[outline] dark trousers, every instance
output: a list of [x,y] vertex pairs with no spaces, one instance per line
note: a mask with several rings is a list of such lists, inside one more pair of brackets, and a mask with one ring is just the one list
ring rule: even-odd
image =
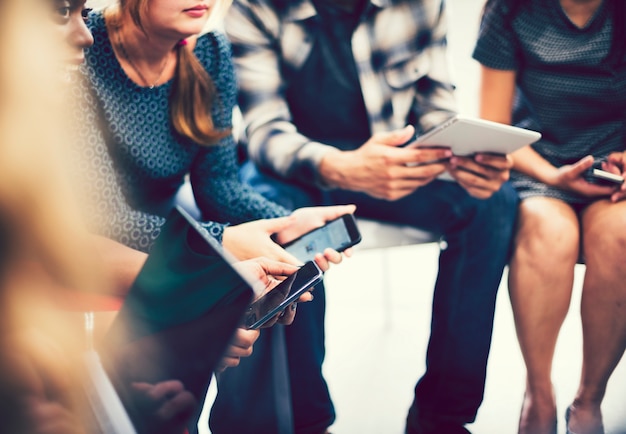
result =
[[[438,275],[434,290],[431,331],[427,352],[426,371],[415,388],[415,397],[407,421],[407,432],[422,432],[421,427],[452,423],[460,425],[473,422],[483,397],[487,360],[491,341],[496,295],[504,267],[508,261],[519,198],[508,183],[487,200],[474,199],[455,182],[435,181],[400,200],[392,202],[372,198],[364,194],[345,191],[320,192],[296,187],[259,173],[248,163],[242,171],[243,178],[268,198],[292,207],[315,204],[352,203],[357,205],[357,216],[410,225],[444,235],[448,247],[440,253]],[[286,354],[300,354],[296,365],[287,355],[294,425],[302,428],[324,418],[332,422],[333,409],[321,371],[324,352],[323,341],[324,307],[304,305],[296,316],[297,328],[285,327],[290,337],[285,336]],[[238,398],[219,383],[218,400],[223,399],[224,408]],[[264,377],[272,366],[250,359],[257,368],[256,377]],[[261,423],[242,411],[238,422]],[[271,398],[277,390],[263,390],[268,397],[262,405],[270,405],[275,401]],[[303,388],[298,384],[299,377],[306,377],[309,387]],[[239,367],[228,373],[233,377],[244,376]],[[242,429],[236,426],[232,432],[267,432]],[[220,408],[215,406],[213,416],[223,418],[217,413]],[[320,299],[317,287],[313,304]],[[271,415],[281,414],[276,410],[266,412]],[[295,429],[297,433],[314,432]],[[322,338],[315,341],[310,340],[311,336]],[[223,434],[229,431],[213,432]]]

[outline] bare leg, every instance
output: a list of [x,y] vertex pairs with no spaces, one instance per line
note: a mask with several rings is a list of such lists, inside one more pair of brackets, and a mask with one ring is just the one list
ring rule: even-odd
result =
[[583,367],[580,384],[575,400],[571,407],[570,429],[577,434],[603,433],[600,405],[604,396],[608,380],[626,349],[626,269],[624,262],[626,255],[626,202],[611,204],[605,200],[590,206],[583,215],[583,244],[585,253],[586,271],[583,289],[581,310],[583,330]]
[[519,226],[509,271],[509,288],[518,339],[527,370],[527,382],[524,403],[520,419],[519,432],[525,434],[551,434],[556,432],[556,406],[551,379],[552,362],[558,334],[569,307],[571,297],[575,264],[578,256],[579,246],[579,219],[570,206],[556,199],[538,197],[524,200],[520,205]]

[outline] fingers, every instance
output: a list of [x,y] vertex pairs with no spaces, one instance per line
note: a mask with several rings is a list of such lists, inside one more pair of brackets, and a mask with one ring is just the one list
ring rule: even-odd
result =
[[299,303],[303,303],[312,301],[314,299],[314,295],[310,292],[312,291],[306,291],[298,298],[297,302]]
[[449,149],[444,147],[414,147],[410,148],[403,148],[390,150],[387,156],[388,164],[416,166],[432,164],[445,161],[454,155]]
[[513,165],[513,158],[509,155],[502,155],[486,154],[476,154],[474,157],[474,161],[481,165],[486,167],[490,167],[498,171],[503,171],[510,170]]
[[512,157],[503,155],[499,156],[483,154],[478,154],[480,155],[463,157],[457,156],[452,157],[449,162],[449,167],[453,170],[457,169],[464,170],[469,173],[473,173],[478,176],[488,179],[494,179],[503,182],[508,180],[510,170],[512,166]]
[[[342,253],[335,250],[331,248],[326,248],[320,256],[322,260],[323,258],[327,263],[337,264],[341,263],[343,259],[343,257]],[[321,269],[321,264],[317,261],[318,255],[316,255],[316,261],[320,267]],[[324,271],[326,270],[321,270]]]
[[277,316],[277,322],[284,325],[288,325],[292,324],[296,315],[297,305],[296,301],[285,308],[282,313]]
[[230,344],[227,348],[219,364],[218,372],[222,372],[225,369],[238,366],[242,357],[249,357],[253,351],[253,345],[260,335],[260,330],[251,330],[240,328],[238,328]]
[[332,248],[326,248],[323,253],[317,253],[314,258],[315,262],[321,270],[322,272],[326,272],[330,267],[330,263],[337,264],[342,263],[343,255]]
[[510,156],[502,156],[483,154],[474,156],[462,157],[455,156],[451,159],[449,165],[449,170],[451,174],[457,181],[468,193],[474,197],[485,199],[489,197],[501,187],[503,183],[509,179],[512,160]]
[[[160,420],[168,422],[177,422],[181,424],[185,423],[195,410],[196,400],[190,392],[186,391],[181,391],[181,392],[170,398],[158,408],[156,415]],[[179,428],[181,428],[181,432],[184,432],[184,424]]]
[[577,162],[571,165],[569,171],[571,178],[577,178],[583,175],[583,173],[593,165],[594,161],[594,156],[588,155]]
[[252,347],[254,343],[258,338],[260,334],[259,330],[251,330],[240,328],[238,328],[235,333],[228,348],[227,349],[225,354],[230,355],[238,356],[238,357],[250,355],[252,351]]
[[273,234],[281,231],[293,224],[295,220],[293,216],[284,216],[286,217],[281,217],[262,220],[259,221],[259,224],[262,225],[265,230],[265,232],[269,234]]
[[132,386],[134,390],[141,393],[143,398],[147,399],[149,403],[157,409],[155,414],[159,420],[166,422],[179,421],[184,422],[191,414],[195,410],[196,401],[192,394],[186,390],[184,386],[180,381],[174,380],[169,380],[154,384],[142,382],[133,382]]
[[626,199],[626,183],[622,184],[619,190],[612,194],[610,198],[611,202],[615,203],[620,201]]
[[314,258],[315,263],[316,263],[322,272],[327,272],[330,268],[330,263],[325,257],[323,254],[317,253]]
[[154,384],[143,382],[133,382],[132,385],[133,389],[141,393],[152,402],[157,403],[170,397],[184,390],[184,386],[180,381],[174,380],[168,380],[170,381],[165,381]]
[[415,135],[415,129],[412,125],[408,125],[401,129],[388,132],[382,132],[374,134],[368,142],[383,144],[393,146],[399,146],[406,143],[408,141]]
[[263,257],[260,257],[253,260],[260,265],[266,275],[277,276],[287,276],[292,274],[300,268],[298,266],[290,263],[282,262],[267,258]]
[[222,372],[229,368],[233,368],[238,366],[240,364],[240,360],[242,360],[238,357],[223,357],[219,363],[217,369],[216,367],[216,372]]
[[403,164],[393,167],[390,173],[392,179],[403,180],[421,180],[425,182],[429,182],[436,177],[445,171],[448,167],[443,163],[448,161],[448,159],[444,159],[444,161],[434,160],[438,162],[415,165],[411,164]]
[[337,205],[331,206],[313,207],[320,210],[321,216],[325,221],[333,220],[343,215],[348,214],[353,214],[356,209],[356,205],[352,204],[345,205]]
[[610,173],[623,174],[626,170],[626,152],[614,152],[609,155],[606,160],[603,164],[603,169],[612,172]]

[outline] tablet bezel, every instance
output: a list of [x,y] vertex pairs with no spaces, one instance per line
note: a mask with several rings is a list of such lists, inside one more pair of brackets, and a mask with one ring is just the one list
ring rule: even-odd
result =
[[509,154],[519,149],[538,141],[541,137],[541,133],[532,130],[458,114],[448,120],[419,136],[407,146],[408,148],[423,147],[449,147],[455,156],[470,156],[478,153]]

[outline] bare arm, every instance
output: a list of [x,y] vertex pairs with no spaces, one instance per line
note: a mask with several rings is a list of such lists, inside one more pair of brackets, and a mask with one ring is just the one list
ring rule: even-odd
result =
[[[516,70],[499,70],[481,66],[480,104],[479,109],[480,117],[492,121],[508,124],[512,124],[512,114],[515,91]],[[513,158],[513,168],[543,182],[557,170],[528,145],[512,154]]]
[[[585,157],[573,164],[556,168],[530,146],[526,146],[512,154],[513,160],[513,168],[548,185],[566,190],[574,191],[587,196],[604,196],[610,194],[612,190],[608,187],[589,184],[582,178],[582,174],[593,164],[593,156]],[[497,122],[510,124],[512,119],[512,113],[515,88],[516,72],[512,70],[499,70],[481,66],[480,117]]]
[[94,236],[94,240],[102,261],[103,267],[109,282],[108,293],[111,295],[123,297],[127,294],[145,261],[147,257],[147,254],[131,248],[110,239],[100,236]]

